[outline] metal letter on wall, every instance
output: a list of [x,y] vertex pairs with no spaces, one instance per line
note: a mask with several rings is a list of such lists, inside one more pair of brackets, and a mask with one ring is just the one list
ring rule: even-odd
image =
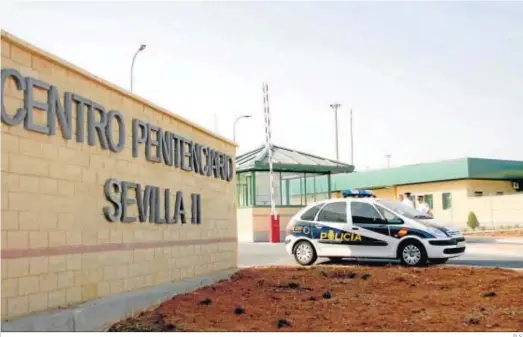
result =
[[12,118],[7,112],[5,105],[5,92],[6,82],[9,77],[13,78],[18,91],[26,91],[26,84],[23,77],[17,70],[13,69],[1,69],[1,80],[0,84],[1,96],[1,119],[4,124],[12,126],[19,124],[24,120],[26,115],[26,111],[25,107],[21,108],[18,108],[16,112]]
[[111,222],[115,222],[120,220],[122,216],[122,211],[121,198],[113,195],[113,189],[117,194],[121,194],[122,190],[121,183],[116,179],[110,178],[105,181],[104,187],[104,192],[107,200],[112,204],[114,208],[114,212],[111,212],[111,207],[104,207],[103,212],[106,219]]
[[[75,134],[74,138],[77,143],[84,143],[86,138],[89,146],[98,146],[102,149],[117,153],[125,151],[127,136],[127,127],[123,113],[115,109],[110,110],[102,105],[80,95],[70,92],[64,92],[62,97],[59,88],[32,77],[25,77],[16,69],[2,68],[0,85],[1,101],[1,122],[11,127],[23,126],[26,130],[54,136],[60,131],[64,139],[68,141],[73,139],[73,128]],[[145,159],[156,164],[164,165],[169,169],[178,169],[191,174],[203,175],[200,179],[218,179],[230,182],[234,176],[233,158],[221,152],[150,123],[134,118],[131,127],[131,153],[134,158],[139,157],[139,145],[144,143],[144,155]],[[104,182],[103,193],[110,205],[103,207],[104,217],[111,222],[119,221],[129,223],[137,221],[163,224],[186,223],[186,208],[181,191],[177,191],[174,198],[171,198],[171,189],[147,185],[143,187],[138,183],[119,180],[115,178],[109,178]],[[23,106],[15,109],[7,103],[5,88],[13,84],[17,91],[23,95]],[[201,224],[201,194],[191,194],[191,223]],[[39,110],[46,114],[46,122],[38,122],[33,113]],[[47,97],[46,101],[37,101],[37,90],[46,93]],[[137,216],[130,216],[130,207],[137,207]]]

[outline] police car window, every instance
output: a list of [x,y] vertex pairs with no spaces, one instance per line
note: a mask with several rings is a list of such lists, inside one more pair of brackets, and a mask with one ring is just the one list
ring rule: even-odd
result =
[[381,216],[375,208],[371,205],[366,203],[358,202],[352,202],[351,207],[352,219],[353,223],[373,223],[375,219],[381,219]]
[[398,217],[389,211],[382,207],[378,205],[376,205],[376,206],[381,213],[385,218],[385,219],[389,221],[398,219]]
[[347,222],[346,202],[334,202],[326,204],[324,208],[320,212],[318,216],[318,221],[332,222],[345,223]]
[[302,220],[312,221],[315,219],[316,215],[323,205],[324,204],[321,204],[317,205],[304,212],[301,217]]

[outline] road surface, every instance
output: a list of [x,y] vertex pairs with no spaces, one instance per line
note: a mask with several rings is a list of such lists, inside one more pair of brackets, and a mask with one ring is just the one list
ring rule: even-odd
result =
[[[460,265],[471,266],[492,267],[511,268],[523,270],[523,240],[507,243],[501,240],[488,239],[486,238],[477,239],[467,238],[467,249],[464,255],[458,258],[451,259],[444,265]],[[287,254],[282,243],[239,243],[239,267],[278,265],[298,266],[293,257]],[[399,263],[394,260],[353,260],[349,259],[337,264],[361,264],[382,265],[390,263]],[[318,259],[316,264],[331,264],[327,259]]]

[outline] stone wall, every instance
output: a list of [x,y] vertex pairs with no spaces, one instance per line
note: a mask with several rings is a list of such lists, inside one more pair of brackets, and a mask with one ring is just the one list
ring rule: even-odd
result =
[[[1,139],[1,182],[2,292],[1,299],[2,321],[52,308],[59,308],[107,296],[215,273],[237,267],[235,175],[229,168],[234,168],[235,144],[157,106],[2,31],[1,46],[3,81],[3,101]],[[130,199],[126,207],[120,200]]]

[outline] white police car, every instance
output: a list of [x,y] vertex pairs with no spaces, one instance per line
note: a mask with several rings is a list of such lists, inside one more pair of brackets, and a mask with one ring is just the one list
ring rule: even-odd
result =
[[420,266],[429,263],[445,263],[448,259],[463,255],[465,250],[465,238],[459,231],[436,220],[399,201],[375,198],[370,191],[362,190],[343,190],[344,199],[331,199],[314,203],[301,210],[291,219],[286,229],[285,243],[287,252],[293,255],[300,265],[311,265],[320,257],[326,257],[332,260],[340,260],[344,258],[400,259],[401,263],[408,266]]

